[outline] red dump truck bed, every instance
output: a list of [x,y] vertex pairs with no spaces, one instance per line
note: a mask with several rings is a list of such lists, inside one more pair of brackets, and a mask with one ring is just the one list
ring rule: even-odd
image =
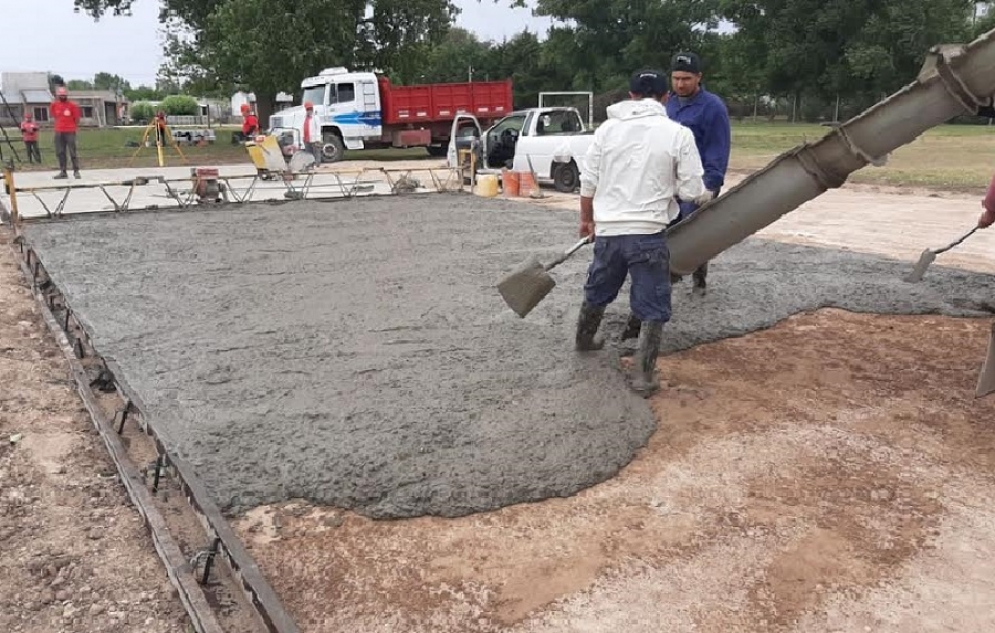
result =
[[513,106],[512,83],[510,79],[500,81],[435,84],[408,86],[393,86],[387,77],[379,77],[379,83],[384,126],[411,123],[435,123],[453,120],[458,113],[472,114],[484,119],[496,119],[506,115],[512,111]]

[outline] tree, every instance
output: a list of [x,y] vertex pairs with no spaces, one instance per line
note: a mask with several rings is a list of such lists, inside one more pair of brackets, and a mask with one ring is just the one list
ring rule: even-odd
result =
[[200,114],[200,107],[197,101],[194,97],[187,95],[171,95],[163,99],[160,105],[161,109],[168,115],[175,116],[194,116]]
[[92,82],[85,80],[71,79],[65,84],[68,89],[72,91],[87,90],[93,90],[94,86]]
[[116,92],[120,90],[123,93],[131,90],[131,86],[128,81],[115,74],[104,72],[97,72],[93,79],[93,85],[95,90],[106,90]]

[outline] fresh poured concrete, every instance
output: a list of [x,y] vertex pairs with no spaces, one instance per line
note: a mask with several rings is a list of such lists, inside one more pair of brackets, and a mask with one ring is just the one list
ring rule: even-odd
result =
[[[92,332],[98,350],[117,361],[176,451],[193,463],[222,506],[231,511],[296,497],[353,509],[373,517],[453,516],[571,493],[608,478],[628,462],[655,427],[646,403],[627,392],[611,350],[583,357],[571,351],[573,327],[590,248],[554,271],[560,286],[523,321],[504,306],[493,284],[532,252],[552,253],[576,241],[575,213],[461,195],[434,195],[250,206],[183,212],[156,212],[87,217],[29,226],[27,233],[51,275]],[[934,267],[918,285],[900,280],[914,263],[751,238],[714,260],[706,297],[689,297],[686,283],[675,288],[673,321],[665,331],[667,352],[756,330],[797,312],[830,305],[863,312],[984,315],[995,284],[990,276]],[[624,295],[610,312],[605,329],[616,334],[625,315]]]

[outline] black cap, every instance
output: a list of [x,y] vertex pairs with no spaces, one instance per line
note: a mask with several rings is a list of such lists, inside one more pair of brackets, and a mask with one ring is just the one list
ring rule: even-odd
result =
[[629,89],[631,93],[637,94],[646,97],[660,97],[668,92],[668,83],[667,79],[662,72],[655,70],[648,69],[634,73],[630,79]]
[[701,63],[699,58],[696,54],[689,52],[679,52],[672,58],[671,67],[671,72],[679,71],[697,74],[701,73]]

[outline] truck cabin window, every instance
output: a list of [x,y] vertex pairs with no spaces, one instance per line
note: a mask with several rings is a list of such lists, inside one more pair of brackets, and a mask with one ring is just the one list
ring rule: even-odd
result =
[[331,95],[332,99],[332,103],[349,103],[355,101],[355,85],[352,83],[344,83],[335,85]]
[[323,85],[306,88],[303,93],[301,103],[310,102],[316,105],[323,105],[325,102],[325,86]]

